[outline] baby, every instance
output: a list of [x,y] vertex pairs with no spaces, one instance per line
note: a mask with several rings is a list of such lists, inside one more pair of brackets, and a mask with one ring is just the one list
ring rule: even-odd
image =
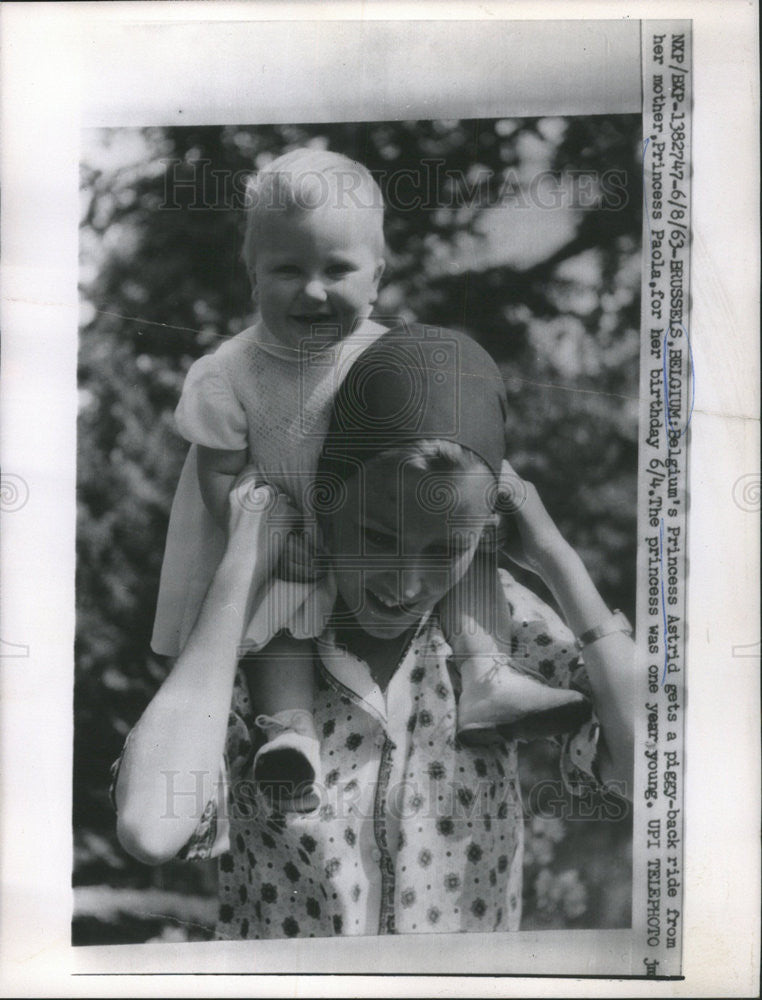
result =
[[[259,311],[257,322],[190,367],[176,415],[178,427],[191,445],[172,508],[152,645],[157,654],[177,655],[185,643],[224,548],[229,493],[236,478],[249,464],[256,469],[256,483],[273,485],[281,494],[277,514],[263,512],[258,554],[267,561],[269,585],[251,596],[242,643],[252,701],[266,741],[253,758],[254,777],[263,786],[302,785],[321,781],[318,737],[313,718],[313,644],[307,640],[322,633],[335,603],[330,573],[318,578],[308,569],[310,545],[300,541],[299,529],[315,522],[311,512],[311,488],[336,391],[353,360],[386,330],[370,318],[384,267],[383,199],[367,168],[337,153],[299,148],[276,159],[257,175],[251,187],[243,254]],[[462,678],[458,732],[463,741],[487,739],[496,731],[525,738],[573,728],[587,704],[578,692],[552,689],[534,677],[517,672],[510,661],[510,611],[497,584],[496,567],[485,560],[480,585],[456,592],[441,610],[444,628]],[[306,562],[306,573],[297,581],[293,569]],[[494,613],[485,619],[485,594]],[[404,605],[405,594],[398,593],[391,600]]]

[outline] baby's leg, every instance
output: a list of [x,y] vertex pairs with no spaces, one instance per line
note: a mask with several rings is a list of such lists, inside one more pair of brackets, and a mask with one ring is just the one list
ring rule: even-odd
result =
[[473,657],[482,657],[486,655],[511,655],[512,615],[499,578],[496,553],[489,551],[478,551],[469,570],[454,588],[447,594],[440,607],[443,629],[459,666]]
[[260,652],[249,654],[244,661],[254,713],[273,716],[279,712],[294,709],[302,710],[312,713],[314,702],[314,642],[309,639],[296,639],[285,633],[279,633]]
[[475,558],[469,571],[447,597],[442,621],[445,633],[460,671],[462,687],[458,711],[458,734],[464,742],[481,742],[496,732],[508,738],[530,739],[570,731],[582,724],[590,714],[589,702],[578,692],[549,686],[521,670],[511,653],[511,612],[499,578],[496,553],[486,551]]
[[[313,717],[314,695],[314,646],[312,640],[298,640],[279,632],[261,652],[247,655],[243,661],[256,722],[265,734],[267,742],[260,748],[254,759],[254,776],[262,789],[277,788],[280,796],[292,797],[300,794],[304,798],[305,790],[321,780],[320,765],[320,746]],[[302,804],[301,808],[313,808]]]

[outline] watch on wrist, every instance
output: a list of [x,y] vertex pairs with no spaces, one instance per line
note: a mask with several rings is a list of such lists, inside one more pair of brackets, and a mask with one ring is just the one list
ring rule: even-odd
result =
[[615,608],[608,620],[587,630],[574,640],[577,650],[581,651],[592,643],[606,636],[619,632],[624,633],[631,637],[633,632],[630,622],[621,610]]

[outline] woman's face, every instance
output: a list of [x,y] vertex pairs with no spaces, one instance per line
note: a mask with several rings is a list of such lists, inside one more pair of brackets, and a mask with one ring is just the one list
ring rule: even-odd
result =
[[380,638],[394,638],[416,623],[467,571],[485,527],[493,521],[488,499],[495,482],[484,465],[473,471],[427,472],[383,455],[365,464],[362,472],[345,481],[346,495],[340,509],[323,519],[324,537],[334,564],[339,595],[363,631]]

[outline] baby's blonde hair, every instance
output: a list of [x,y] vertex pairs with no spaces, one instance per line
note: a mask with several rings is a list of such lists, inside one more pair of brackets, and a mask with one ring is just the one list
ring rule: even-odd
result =
[[246,194],[247,216],[242,255],[249,274],[253,274],[255,263],[255,246],[260,219],[264,213],[278,211],[287,213],[309,211],[328,205],[339,208],[352,208],[366,212],[368,219],[368,240],[375,254],[381,259],[384,253],[383,219],[384,207],[381,191],[370,172],[364,165],[341,154],[326,150],[309,148],[298,148],[280,156],[250,178]]

